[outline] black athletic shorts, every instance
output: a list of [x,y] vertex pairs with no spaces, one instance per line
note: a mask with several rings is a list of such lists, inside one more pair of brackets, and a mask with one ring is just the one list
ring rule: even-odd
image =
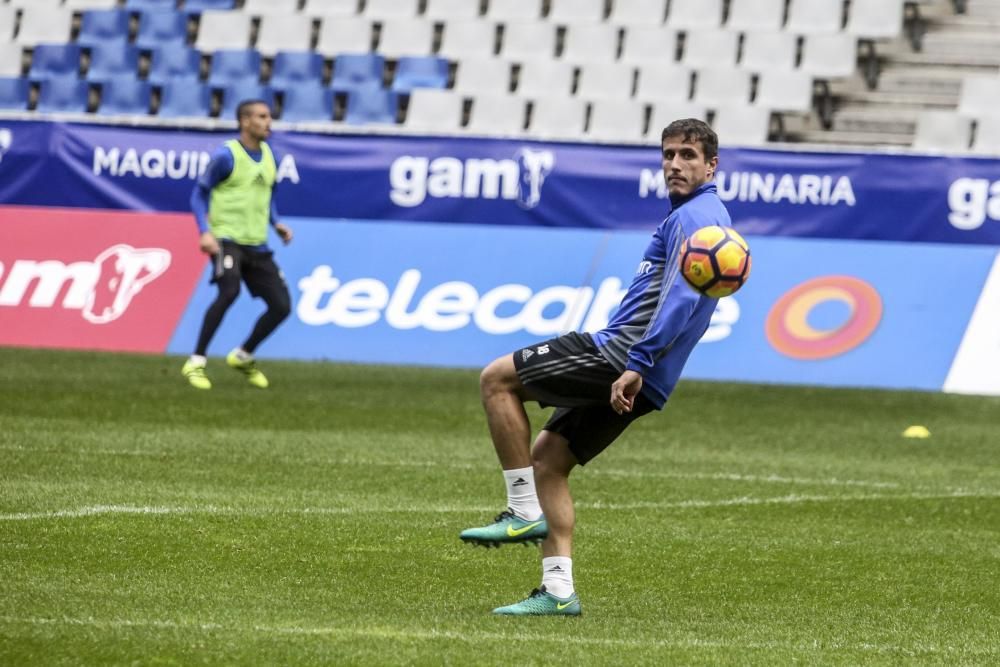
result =
[[544,407],[555,406],[555,410],[543,428],[566,437],[571,450],[581,465],[586,464],[611,444],[631,422],[656,408],[642,393],[635,400],[632,412],[619,415],[610,406],[611,386],[621,374],[600,353],[589,335],[573,332],[514,352],[514,363],[520,380],[531,398]]
[[221,253],[212,256],[213,270],[212,282],[222,285],[232,281],[237,284],[242,280],[252,295],[269,301],[272,295],[288,294],[288,289],[283,275],[273,259],[273,252],[266,250],[262,251],[227,240],[220,241]]

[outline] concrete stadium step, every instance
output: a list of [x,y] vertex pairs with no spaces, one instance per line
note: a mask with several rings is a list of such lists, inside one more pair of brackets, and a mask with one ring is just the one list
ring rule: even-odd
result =
[[799,143],[822,145],[836,145],[844,147],[856,147],[861,148],[873,146],[909,146],[912,141],[912,133],[893,134],[832,130],[828,131],[822,130],[810,130],[797,135],[796,138]]
[[916,107],[899,105],[890,109],[879,107],[849,105],[838,110],[834,117],[833,130],[838,131],[891,135],[911,135],[914,133],[917,116],[927,108],[920,106]]

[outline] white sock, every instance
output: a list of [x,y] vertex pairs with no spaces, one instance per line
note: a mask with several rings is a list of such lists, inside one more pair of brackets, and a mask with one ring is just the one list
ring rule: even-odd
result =
[[189,359],[191,363],[200,366],[206,366],[207,360],[205,356],[201,355],[192,354]]
[[572,574],[572,559],[568,557],[556,556],[542,558],[542,584],[548,593],[560,598],[568,598],[575,592]]
[[508,470],[503,471],[506,484],[508,500],[508,508],[519,518],[529,521],[537,520],[542,514],[535,490],[535,481],[532,467]]

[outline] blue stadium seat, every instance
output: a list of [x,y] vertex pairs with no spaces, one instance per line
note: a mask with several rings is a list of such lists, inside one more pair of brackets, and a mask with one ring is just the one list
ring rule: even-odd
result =
[[274,91],[270,87],[248,79],[231,83],[223,88],[219,117],[225,119],[235,119],[236,109],[240,102],[253,99],[258,100],[264,100],[273,110],[275,99]]
[[168,9],[166,10],[149,10],[141,12],[139,16],[139,25],[135,43],[140,49],[151,51],[164,44],[183,45],[187,43],[187,17],[181,12]]
[[75,77],[64,76],[51,78],[41,81],[38,104],[36,110],[43,113],[66,112],[86,112],[89,105],[89,82]]
[[96,112],[100,115],[144,115],[149,113],[150,106],[151,86],[147,81],[136,80],[133,74],[132,76],[119,76],[111,78],[104,82],[101,87],[101,100]]
[[161,117],[209,117],[211,109],[211,91],[208,86],[196,81],[179,79],[169,81],[163,84],[160,103],[157,115]]
[[271,77],[269,85],[276,90],[283,91],[300,84],[321,84],[324,59],[320,54],[310,51],[280,51],[276,54],[273,64]]
[[129,12],[121,9],[111,9],[107,10],[90,10],[82,12],[80,32],[77,38],[77,43],[85,47],[112,42],[127,42],[129,37]]
[[139,58],[139,49],[135,46],[127,43],[116,41],[112,41],[95,45],[90,48],[90,63],[86,78],[93,82],[101,82],[122,75],[129,75],[133,78],[137,77]]
[[334,90],[318,84],[300,83],[287,89],[284,94],[283,106],[281,120],[291,122],[314,121],[330,121],[333,117]]
[[125,8],[130,11],[164,10],[165,9],[173,10],[177,8],[177,0],[126,0],[125,4]]
[[186,80],[195,82],[199,79],[200,73],[201,54],[195,49],[187,46],[171,44],[159,47],[152,52],[150,67],[147,78],[153,85],[160,86],[170,81],[177,80]]
[[226,49],[215,51],[212,55],[208,81],[209,85],[216,88],[222,88],[232,83],[249,80],[259,81],[262,57],[260,53],[253,49]]
[[27,77],[33,81],[43,81],[50,78],[61,78],[79,75],[80,65],[81,47],[74,43],[38,44],[32,51],[31,66]]
[[206,10],[231,10],[235,8],[235,0],[185,0],[183,8],[184,12],[190,15],[195,14],[199,14]]
[[357,87],[348,92],[344,123],[359,125],[374,123],[381,124],[395,124],[398,110],[398,93],[371,84]]
[[372,53],[364,54],[343,54],[337,55],[334,61],[331,87],[338,92],[348,92],[359,87],[381,86],[385,61],[384,56]]
[[28,79],[24,77],[0,77],[0,109],[17,110],[25,110],[28,104],[30,89],[30,83]]
[[444,58],[429,56],[406,56],[398,59],[391,89],[397,92],[406,93],[415,88],[435,88],[442,89],[447,88],[449,73],[449,61]]

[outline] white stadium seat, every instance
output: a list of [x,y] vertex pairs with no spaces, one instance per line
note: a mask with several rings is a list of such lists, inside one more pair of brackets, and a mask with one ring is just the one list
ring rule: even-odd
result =
[[448,90],[417,88],[410,93],[408,106],[404,124],[407,128],[433,132],[456,132],[460,130],[462,121],[464,99],[461,94]]
[[812,35],[805,38],[803,45],[801,69],[819,78],[842,78],[851,76],[857,68],[857,41],[853,36],[841,33],[832,35]]
[[431,55],[433,51],[434,33],[434,24],[428,20],[416,18],[406,18],[402,19],[387,19],[381,22],[381,29],[378,41],[377,51],[388,58],[396,58],[409,55],[418,56]]
[[667,17],[667,25],[675,29],[685,30],[714,29],[721,27],[722,23],[722,0],[671,0]]
[[268,15],[272,14],[279,15],[286,15],[294,13],[298,11],[298,0],[244,0],[241,10],[252,15],[257,16]]
[[667,0],[615,0],[612,5],[612,9],[608,21],[615,25],[638,26],[657,26],[663,23],[666,17]]
[[248,14],[238,11],[216,10],[205,10],[200,17],[197,37],[195,41],[195,48],[204,53],[228,49],[240,49],[249,47],[252,17]]
[[712,125],[719,137],[720,144],[728,146],[761,146],[767,142],[770,129],[771,111],[757,107],[737,106],[723,106],[716,109]]
[[521,64],[515,93],[523,97],[570,95],[573,89],[576,69],[574,65],[563,61],[545,60],[540,60]]
[[438,51],[439,55],[455,60],[493,56],[496,50],[497,34],[496,25],[490,21],[479,19],[463,19],[461,20],[449,20],[444,23],[440,47]]
[[326,16],[352,16],[358,14],[360,5],[358,0],[306,0],[301,12],[307,15],[315,17]]
[[970,143],[971,122],[969,118],[950,111],[923,111],[917,116],[916,129],[912,145],[913,150],[938,153],[968,151]]
[[683,54],[681,58],[682,63],[691,67],[724,67],[736,65],[738,50],[738,33],[721,30],[709,30],[699,31],[691,30],[686,33],[685,37]]
[[615,26],[606,23],[580,24],[567,26],[563,42],[563,49],[560,57],[565,60],[576,63],[601,62],[611,62],[617,59],[619,46],[619,29]]
[[542,0],[489,0],[486,16],[492,20],[506,22],[510,21],[523,22],[538,20],[542,17]]
[[622,38],[623,42],[620,60],[631,64],[640,65],[655,63],[666,65],[676,62],[677,51],[677,33],[672,29],[662,26],[629,26],[624,30]]
[[762,71],[758,78],[756,93],[754,105],[774,111],[808,113],[812,107],[813,91],[813,81],[810,74],[800,71],[796,71],[775,69]]
[[601,99],[592,102],[591,107],[590,119],[586,134],[589,138],[607,141],[639,141],[644,137],[647,110],[645,104],[633,100],[623,99]]
[[731,3],[726,28],[735,31],[773,31],[780,30],[784,21],[785,4],[786,0],[738,0]]
[[526,115],[526,103],[524,99],[518,96],[507,94],[477,94],[473,99],[468,124],[465,129],[470,132],[486,134],[516,135],[524,131]]
[[427,0],[426,6],[423,17],[437,21],[469,20],[478,18],[480,14],[479,2],[472,0]]
[[696,74],[693,100],[698,103],[713,108],[723,106],[750,105],[751,75],[747,72],[733,68],[706,68],[697,70]]
[[553,25],[539,21],[529,22],[508,22],[503,24],[501,45],[499,54],[509,59],[516,60],[548,59],[555,56],[556,40],[556,29]]
[[316,47],[316,51],[325,56],[330,57],[343,53],[366,53],[372,51],[372,24],[367,18],[355,16],[334,16],[323,16]]
[[654,65],[645,65],[638,68],[637,84],[635,97],[643,101],[654,102],[669,100],[687,103],[690,98],[692,86],[692,69],[679,65],[666,66]]
[[[785,29],[792,33],[801,35],[824,34],[831,34],[840,32],[843,24],[843,14],[844,0],[790,0],[788,11],[788,18]],[[894,0],[885,0],[889,2]]]
[[996,114],[1000,108],[1000,76],[984,74],[982,75],[966,75],[962,81],[958,105],[958,112],[965,115],[983,117]]
[[379,21],[390,19],[405,19],[418,17],[420,3],[419,0],[366,0],[364,1],[362,14],[372,20]]
[[577,83],[576,95],[590,100],[607,99],[626,99],[632,97],[635,74],[633,66],[612,62],[604,63],[587,63],[580,67]]
[[468,94],[483,94],[504,95],[510,93],[512,66],[509,61],[491,57],[489,58],[463,58],[457,64],[453,89]]
[[845,30],[849,33],[858,37],[873,39],[892,39],[901,35],[904,21],[904,0],[851,0],[847,24]]
[[985,155],[1000,158],[1000,117],[994,113],[982,117],[978,120],[976,128],[975,136],[972,147],[973,152],[980,155]]
[[277,51],[286,50],[307,50],[311,48],[313,25],[313,19],[306,15],[298,13],[289,14],[266,14],[261,16],[255,48],[266,56],[273,56]]
[[748,32],[744,34],[741,59],[739,64],[741,68],[759,72],[771,69],[790,70],[796,67],[798,44],[798,37],[790,33],[768,31],[770,32]]
[[587,113],[587,103],[581,99],[559,96],[537,98],[533,101],[528,130],[531,135],[543,139],[556,139],[579,140],[583,138]]
[[676,120],[691,118],[702,120],[708,120],[708,111],[704,106],[682,101],[667,100],[652,105],[647,133],[647,138],[659,142],[663,129]]
[[550,0],[550,7],[547,19],[551,22],[562,24],[593,23],[601,23],[605,17],[605,0]]
[[39,5],[33,5],[21,9],[20,25],[15,41],[19,44],[27,46],[33,46],[40,43],[70,42],[73,16],[70,10]]

